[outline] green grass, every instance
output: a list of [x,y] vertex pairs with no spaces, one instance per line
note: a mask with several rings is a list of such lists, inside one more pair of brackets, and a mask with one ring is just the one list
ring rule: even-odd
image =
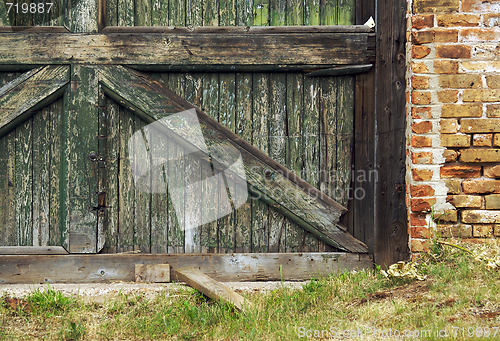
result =
[[[410,339],[423,340],[470,339],[470,332],[481,334],[489,328],[490,336],[484,340],[500,339],[500,330],[494,338],[494,327],[500,327],[500,293],[499,286],[500,272],[487,266],[486,262],[478,261],[469,253],[453,247],[435,244],[432,253],[422,259],[417,269],[428,278],[424,281],[404,279],[387,279],[377,270],[335,274],[325,278],[311,280],[300,290],[282,288],[264,293],[244,294],[255,306],[245,313],[237,313],[229,305],[211,300],[191,288],[182,288],[178,291],[161,294],[151,301],[140,295],[121,295],[103,304],[92,303],[84,304],[82,298],[69,298],[50,288],[35,291],[26,298],[27,306],[11,307],[3,297],[0,307],[0,339],[93,340],[134,340],[143,339],[188,340],[299,340],[320,338],[298,337],[307,334],[314,336],[314,332],[348,330],[373,331],[368,336],[354,339],[382,339],[390,331],[424,333],[428,330],[430,334]],[[477,246],[493,253],[500,249],[497,242],[487,246]],[[447,330],[448,337],[437,337],[436,332]]]

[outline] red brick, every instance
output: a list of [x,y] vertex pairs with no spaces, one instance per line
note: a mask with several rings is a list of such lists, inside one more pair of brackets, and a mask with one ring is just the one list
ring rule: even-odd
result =
[[412,88],[415,89],[428,89],[429,87],[429,77],[423,76],[415,76],[411,77]]
[[456,89],[473,88],[481,88],[482,84],[481,75],[457,74],[447,74],[445,75],[439,75],[439,85],[443,88],[452,88]]
[[460,161],[463,162],[500,162],[500,149],[468,149],[464,150],[461,150]]
[[422,226],[411,226],[410,230],[411,236],[411,238],[418,238],[427,239],[432,238],[432,234],[430,229],[428,228],[430,227]]
[[418,181],[427,181],[432,179],[433,175],[433,171],[428,169],[412,169],[412,175],[413,180]]
[[442,107],[441,117],[445,118],[456,117],[481,117],[482,115],[483,109],[481,104],[444,104]]
[[457,194],[461,193],[461,180],[445,180],[443,181],[448,190],[447,193],[450,194]]
[[457,222],[458,219],[456,210],[446,210],[442,212],[436,212],[433,217],[433,218],[435,221],[444,222]]
[[441,178],[475,178],[480,177],[481,167],[479,166],[454,165],[453,165],[449,166],[441,166],[440,172]]
[[483,133],[496,132],[500,132],[500,119],[461,119],[461,131],[465,133]]
[[437,228],[442,237],[447,238],[453,237],[454,238],[468,238],[472,237],[472,226],[468,225],[460,224],[457,224],[453,225],[438,225]]
[[470,146],[470,135],[466,134],[442,134],[441,137],[441,145],[445,147],[466,147]]
[[456,103],[458,99],[458,90],[445,90],[441,91],[438,91],[437,93],[439,102],[444,103]]
[[496,118],[500,118],[500,105],[498,104],[490,104],[486,106],[486,115],[487,117]]
[[485,198],[485,208],[488,209],[500,209],[500,194],[492,194],[490,195],[486,195]]
[[482,197],[480,196],[468,195],[452,195],[447,198],[447,202],[448,201],[454,206],[458,208],[481,208],[482,204]]
[[496,41],[500,40],[500,33],[496,30],[492,29],[472,28],[464,29],[460,30],[461,41],[467,42]]
[[490,88],[499,89],[500,87],[500,75],[487,75],[486,78],[487,86]]
[[434,41],[437,42],[458,42],[458,32],[457,30],[445,29],[433,29],[434,35]]
[[458,127],[459,127],[457,119],[441,119],[440,124],[440,132],[443,133],[454,133],[458,132]]
[[492,14],[486,14],[483,16],[484,20],[484,25],[488,27],[493,27],[500,26],[500,14],[496,13]]
[[411,242],[411,251],[412,253],[417,252],[426,252],[430,251],[430,248],[432,244],[432,242],[428,239],[423,240],[419,239],[412,239]]
[[453,59],[466,58],[470,58],[471,54],[471,47],[467,45],[440,45],[436,46],[436,58],[449,58]]
[[417,148],[432,147],[432,141],[431,137],[425,136],[412,136],[412,139],[411,146]]
[[412,152],[411,155],[411,157],[413,164],[432,164],[433,160],[433,156],[431,152]]
[[482,146],[491,147],[492,145],[492,134],[474,134],[473,137],[472,142],[473,140],[473,146]]
[[412,32],[412,43],[415,44],[419,45],[420,44],[424,44],[434,42],[435,33],[431,30],[426,30],[424,31],[416,31]]
[[479,224],[491,224],[500,223],[500,211],[480,210],[463,210],[462,213],[462,222],[466,223]]
[[425,13],[442,12],[459,11],[459,0],[413,0],[413,13]]
[[493,236],[493,226],[491,225],[473,225],[473,237],[484,238]]
[[481,0],[463,0],[462,3],[462,11],[465,12],[499,12],[500,10],[500,1],[498,0],[487,0],[489,1]]
[[435,191],[431,186],[427,185],[412,185],[410,188],[410,192],[412,197],[426,197],[433,196],[435,192]]
[[425,46],[414,46],[416,45],[412,46],[412,58],[419,59],[426,57],[431,51],[431,49],[429,47]]
[[465,194],[473,194],[477,193],[482,194],[496,193],[500,193],[500,180],[466,180],[462,183]]
[[431,108],[429,107],[417,107],[413,106],[412,109],[412,118],[417,119],[428,119],[432,118]]
[[431,211],[431,207],[436,203],[436,199],[434,198],[429,198],[425,199],[411,199],[411,208],[412,212],[429,212]]
[[416,15],[412,16],[411,20],[412,22],[412,28],[416,29],[429,28],[434,26],[434,15],[430,14],[432,15]]
[[459,154],[458,152],[454,150],[446,149],[443,153],[443,157],[445,158],[445,162],[447,163],[452,162],[456,162],[458,158]]
[[487,166],[483,167],[484,176],[488,178],[500,178],[500,165],[495,165],[497,166]]
[[432,129],[432,122],[428,121],[422,121],[420,122],[416,122],[412,123],[412,130],[414,133],[421,134],[427,133],[431,131]]
[[419,73],[428,73],[429,71],[427,67],[424,63],[412,63],[411,66],[411,68],[413,72],[418,74]]
[[462,14],[444,14],[440,15],[437,15],[437,20],[438,26],[445,27],[470,27],[479,26],[481,19],[480,15]]
[[426,220],[425,218],[425,214],[414,213],[410,213],[410,225],[413,226],[426,226],[428,225]]
[[434,63],[434,72],[438,74],[453,74],[458,73],[459,67],[459,65],[457,61],[449,60],[435,60]]
[[412,104],[423,105],[430,104],[431,100],[431,93],[429,92],[425,92],[415,91],[411,93],[412,100]]

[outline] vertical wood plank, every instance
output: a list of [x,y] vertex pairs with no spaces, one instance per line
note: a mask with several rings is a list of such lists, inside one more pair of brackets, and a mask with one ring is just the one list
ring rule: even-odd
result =
[[[270,104],[270,118],[268,121],[269,147],[269,156],[274,160],[285,165],[286,157],[286,101],[287,97],[286,88],[286,73],[275,73],[270,76],[269,102]],[[277,252],[284,251],[285,243],[285,217],[270,206],[269,213],[269,252]]]
[[353,25],[355,20],[355,0],[338,0],[338,25]]
[[134,26],[134,0],[116,0],[118,4],[117,8],[118,12],[118,16],[117,20],[118,26]]
[[[100,84],[98,87],[98,139],[98,160],[97,164],[98,192],[98,204],[99,208],[97,211],[97,235],[96,252],[100,252],[104,246],[106,241],[107,220],[107,216],[110,212],[107,207],[112,201],[109,200],[108,193],[108,170],[107,163],[109,162],[108,155],[108,142],[107,144],[108,133],[107,106],[106,96]],[[105,206],[104,208],[100,206]]]
[[204,0],[202,1],[203,9],[203,26],[219,26],[219,0]]
[[[248,73],[240,73],[236,75],[236,100],[236,122],[235,130],[236,134],[248,142],[252,143],[252,123],[253,101],[253,87],[252,74]],[[235,252],[251,252],[252,232],[252,217],[251,210],[253,200],[246,189],[239,187],[237,191],[237,196],[240,197],[247,195],[247,199],[246,203],[239,207],[236,211],[235,240]]]
[[2,246],[11,246],[18,245],[18,242],[16,230],[16,175],[15,171],[16,167],[16,159],[15,155],[16,149],[16,132],[15,130],[0,138],[0,201],[1,205],[0,208],[1,212],[0,217],[2,224],[0,224],[0,240]]
[[[15,164],[16,160],[15,154],[16,148],[16,131],[14,130],[0,138],[0,217],[2,224],[0,224],[0,241],[2,246],[11,246],[18,245],[16,229],[16,168]],[[0,73],[0,88],[20,75],[21,74],[13,73]]]
[[286,25],[287,19],[287,0],[270,0],[270,25],[273,26],[281,26]]
[[134,234],[135,196],[134,183],[129,156],[128,143],[134,132],[134,117],[132,113],[120,106],[119,119],[120,142],[119,149],[119,192],[118,196],[119,200],[119,205],[118,248],[118,252],[134,251]]
[[97,215],[93,208],[97,206],[97,162],[91,161],[88,155],[92,152],[98,153],[98,141],[97,137],[98,129],[98,104],[97,97],[98,91],[97,74],[95,68],[79,66],[72,66],[72,73],[71,94],[68,113],[69,117],[68,135],[69,139],[69,181],[70,253],[96,253]]
[[338,0],[322,0],[320,4],[321,18],[321,25],[337,25],[338,21]]
[[0,6],[0,26],[12,26],[11,21],[7,12],[8,8],[4,3],[1,3]]
[[186,0],[170,0],[169,3],[169,25],[172,26],[181,26],[181,27],[186,25]]
[[335,182],[337,174],[336,166],[337,160],[337,146],[336,148],[337,138],[336,136],[337,132],[337,80],[333,77],[324,77],[321,81],[321,95],[320,118],[321,133],[320,152],[320,190],[335,200],[341,199],[342,195],[335,192]]
[[305,0],[304,17],[304,21],[305,25],[321,25],[320,4],[321,0]]
[[29,246],[33,246],[33,235],[32,204],[33,196],[32,188],[33,184],[32,171],[33,162],[32,145],[32,140],[33,122],[31,117],[21,125],[16,128],[16,168],[15,172],[16,176],[16,229],[18,245]]
[[[202,106],[205,112],[214,120],[219,121],[219,73],[205,73],[203,76],[203,89]],[[216,217],[219,206],[219,200],[218,189],[222,186],[218,184],[216,189],[211,182],[207,181],[203,183],[201,196],[202,214],[202,219],[207,220],[206,216],[211,217]],[[215,252],[218,248],[218,221],[214,220],[201,226],[201,234],[202,252]],[[204,162],[202,161],[200,165],[201,169],[201,179],[205,180],[213,176],[212,166],[210,162]],[[223,183],[222,185],[223,191],[228,192]],[[224,221],[222,217],[219,221],[224,226]]]
[[33,246],[44,246],[48,245],[49,237],[49,203],[50,181],[50,166],[51,162],[50,157],[51,136],[49,134],[50,120],[51,120],[49,108],[45,108],[33,116],[33,201]]
[[[103,156],[105,161],[106,173],[105,186],[107,206],[111,206],[106,209],[103,219],[104,236],[105,240],[103,248],[103,253],[113,253],[117,252],[118,234],[118,227],[120,203],[118,194],[120,186],[118,174],[119,170],[120,140],[119,121],[120,123],[119,110],[119,105],[114,101],[106,97],[106,106],[105,110],[100,117],[104,122],[106,126],[106,134],[100,134],[99,144],[105,144],[105,150]],[[100,126],[104,124],[100,121]]]
[[405,47],[406,39],[406,12],[402,10],[390,10],[406,8],[406,2],[402,0],[386,0],[377,4],[376,22],[377,26],[376,80],[375,88],[376,108],[376,167],[379,177],[375,191],[375,262],[383,266],[391,264],[403,259],[408,259],[409,253],[408,247],[407,212],[404,192],[396,192],[397,184],[404,184],[406,172],[405,166],[406,154],[405,132],[406,128],[405,101],[405,79],[406,63],[404,62],[406,53]]
[[350,196],[349,191],[351,183],[351,171],[353,128],[353,87],[353,76],[342,76],[337,78],[338,85],[337,98],[337,110],[338,114],[337,119],[337,146],[336,144],[337,151],[336,174],[337,176],[336,181],[335,192],[341,196],[337,201],[345,207]]
[[61,153],[62,145],[61,141],[62,135],[62,116],[64,115],[63,108],[63,100],[62,98],[52,103],[48,108],[48,135],[50,136],[49,155],[50,160],[49,189],[49,236],[48,245],[63,246],[67,247],[65,242],[66,230],[60,219],[61,215],[60,189],[61,173]]
[[[237,17],[236,9],[237,3],[236,5],[236,0],[220,0],[219,9],[219,20],[220,26],[236,26],[236,15]],[[237,4],[240,6],[242,5]]]
[[[303,147],[302,138],[303,116],[302,110],[303,102],[303,79],[302,75],[295,73],[289,73],[287,76],[286,102],[287,116],[287,123],[288,135],[286,141],[286,167],[300,177],[302,176],[302,159]],[[285,252],[295,252],[303,250],[303,246],[305,231],[293,222],[286,220],[286,237]]]
[[152,1],[151,16],[151,25],[154,26],[169,26],[169,1],[167,0],[150,0]]
[[[134,0],[135,2],[135,12],[134,25],[137,26],[151,26],[152,22],[152,16],[151,18],[152,10],[152,0]],[[157,13],[155,14],[159,14],[161,13]]]
[[203,0],[185,0],[186,2],[186,26],[202,26],[203,24]]
[[319,187],[320,162],[319,151],[319,137],[320,133],[319,120],[320,116],[319,111],[321,94],[319,84],[319,78],[315,77],[304,77],[304,101],[304,114],[303,137],[304,164],[303,175],[303,179],[310,183],[312,185],[317,188]]
[[237,25],[240,26],[251,26],[253,22],[253,1],[255,0],[242,0],[244,1],[239,1],[237,7]]
[[[224,181],[219,181],[219,212],[223,212],[231,210],[231,214],[221,217],[218,221],[218,235],[219,247],[218,252],[222,253],[229,252],[234,252],[235,248],[235,229],[237,214],[228,203],[224,196],[230,193],[236,193],[238,187],[233,180],[227,178],[227,186],[232,189],[229,193]],[[236,75],[233,73],[219,73],[219,122],[235,133],[236,127]]]
[[[143,253],[150,253],[151,251],[151,197],[151,193],[142,190],[134,186],[135,192],[134,237],[134,250],[139,250]],[[134,115],[134,126],[133,133],[140,131],[148,124],[138,117],[139,116]],[[138,157],[138,155],[134,155],[134,164],[145,163],[150,164],[151,160],[143,160]]]
[[[184,244],[186,253],[197,253],[201,252],[201,197],[201,187],[199,183],[201,179],[201,166],[199,158],[188,155],[185,158],[184,169],[185,167],[185,229],[184,233],[185,239]],[[193,73],[186,76],[185,97],[188,101],[202,108],[204,87],[203,74]]]
[[[253,124],[252,139],[252,144],[267,154],[268,152],[269,141],[268,134],[269,102],[269,73],[253,73],[253,116],[252,120]],[[269,240],[269,234],[268,207],[262,200],[252,200],[252,252],[268,252]]]
[[[184,215],[177,215],[174,206],[170,193],[169,191],[168,200],[168,253],[180,253],[184,252],[184,239],[185,219]],[[182,147],[173,144],[169,149],[169,152],[181,159],[174,163],[167,164],[167,175],[168,181],[172,181],[174,178],[179,183],[184,183],[184,164],[182,158]],[[171,73],[168,80],[169,88],[181,97],[185,97],[185,91],[184,87],[186,78],[184,73]],[[185,204],[184,193],[180,193],[177,199],[179,207],[184,207]],[[167,190],[171,184],[167,181]]]
[[255,26],[269,26],[269,0],[254,0],[253,3],[253,21],[252,25]]
[[120,0],[107,0],[105,1],[106,11],[106,26],[118,26],[118,1]]
[[304,21],[304,0],[288,0],[287,3],[287,25],[290,26],[299,25],[303,25]]

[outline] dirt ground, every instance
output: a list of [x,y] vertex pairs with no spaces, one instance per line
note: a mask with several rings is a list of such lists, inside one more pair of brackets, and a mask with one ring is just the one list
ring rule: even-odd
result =
[[[75,284],[50,284],[50,287],[55,290],[60,291],[69,296],[74,296],[78,295],[82,296],[85,302],[91,302],[102,303],[110,300],[117,296],[120,292],[125,295],[138,294],[145,296],[145,298],[151,299],[162,292],[172,295],[186,285],[182,283],[154,283],[116,282],[114,283],[97,283]],[[284,286],[288,288],[301,289],[306,282],[227,282],[222,284],[237,292],[257,292],[273,290]],[[40,284],[5,284],[0,286],[0,295],[21,298],[27,295],[31,292],[37,289],[43,290],[46,285]]]

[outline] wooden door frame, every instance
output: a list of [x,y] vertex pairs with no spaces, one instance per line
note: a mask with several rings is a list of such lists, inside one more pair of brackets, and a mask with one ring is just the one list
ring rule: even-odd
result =
[[365,181],[357,182],[353,178],[353,188],[363,188],[365,196],[361,199],[351,201],[346,219],[351,234],[366,244],[374,258],[375,263],[384,266],[409,258],[409,239],[405,184],[406,170],[405,162],[406,158],[406,83],[405,79],[406,67],[406,0],[356,0],[356,25],[362,25],[373,15],[376,23],[376,58],[375,67],[367,73],[356,75],[355,89],[354,152],[354,174],[369,174],[374,171],[378,179],[374,181]]

